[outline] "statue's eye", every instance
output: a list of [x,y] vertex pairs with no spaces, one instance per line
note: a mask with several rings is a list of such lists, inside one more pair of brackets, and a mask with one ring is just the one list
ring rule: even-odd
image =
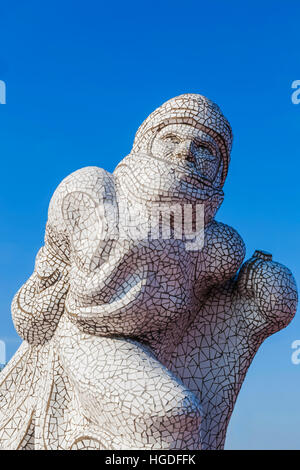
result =
[[196,149],[200,151],[210,152],[210,150],[206,145],[202,144],[195,143],[195,145],[194,143]]
[[167,135],[163,137],[163,140],[168,143],[179,144],[180,142],[179,138],[174,135]]
[[215,157],[215,149],[207,143],[199,142],[195,141],[197,142],[194,142],[194,148],[198,151],[204,154],[214,155]]

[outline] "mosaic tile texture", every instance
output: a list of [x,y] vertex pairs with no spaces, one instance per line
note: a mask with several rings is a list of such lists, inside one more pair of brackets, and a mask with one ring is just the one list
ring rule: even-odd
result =
[[[12,301],[12,315],[17,332],[25,341],[0,375],[0,447],[6,449],[222,449],[230,416],[247,370],[259,346],[267,337],[288,325],[296,311],[297,289],[291,272],[265,252],[258,250],[244,265],[245,246],[239,234],[232,228],[215,220],[215,215],[223,200],[223,186],[228,170],[232,140],[231,127],[217,106],[201,95],[185,94],[169,100],[151,114],[138,129],[131,153],[123,159],[112,174],[98,167],[83,168],[69,175],[57,188],[50,202],[44,245],[37,255],[33,274],[17,293]],[[204,218],[201,230],[197,229],[198,206],[203,209]],[[201,247],[194,243],[195,238],[202,241]]]

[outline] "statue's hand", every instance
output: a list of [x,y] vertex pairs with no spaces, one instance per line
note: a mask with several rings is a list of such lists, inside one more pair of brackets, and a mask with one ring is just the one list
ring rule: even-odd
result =
[[295,314],[297,305],[297,289],[295,281],[292,274],[289,269],[277,262],[272,261],[272,254],[257,250],[251,258],[242,267],[239,274],[237,282],[237,289],[240,295],[253,300],[257,306],[262,316],[263,322],[274,326],[274,332],[286,326],[287,326]]

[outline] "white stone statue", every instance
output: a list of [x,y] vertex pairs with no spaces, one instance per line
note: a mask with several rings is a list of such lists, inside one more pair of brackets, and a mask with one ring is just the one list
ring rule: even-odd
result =
[[[17,331],[25,341],[0,375],[0,447],[7,449],[222,449],[230,416],[247,370],[260,344],[271,334],[285,327],[295,315],[297,300],[295,281],[289,270],[273,260],[268,253],[257,251],[250,260],[242,265],[245,252],[243,240],[234,229],[213,219],[223,199],[222,188],[227,174],[232,140],[231,128],[218,107],[200,94],[185,94],[167,101],[147,118],[137,132],[131,154],[123,159],[112,174],[98,167],[87,167],[72,173],[57,188],[50,202],[44,245],[38,253],[33,274],[15,295],[12,305],[13,320]],[[203,214],[203,225],[197,223]]]

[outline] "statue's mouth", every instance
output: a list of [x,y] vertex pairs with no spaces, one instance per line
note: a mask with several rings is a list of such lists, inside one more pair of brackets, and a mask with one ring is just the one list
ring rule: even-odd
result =
[[195,173],[188,168],[182,167],[177,167],[176,170],[179,175],[181,180],[184,180],[191,183],[192,184],[202,187],[207,187],[212,188],[218,190],[216,189],[219,189],[214,187],[212,181],[211,181],[204,176],[198,173],[199,174]]
[[[123,181],[127,180],[126,189],[133,199],[138,198],[142,200],[157,199],[166,201],[170,201],[175,199],[184,200],[205,201],[217,196],[223,197],[223,191],[218,187],[214,186],[214,182],[210,181],[199,172],[194,166],[186,165],[182,165],[178,162],[171,161],[167,159],[154,157],[144,154],[134,155],[140,160],[134,160],[132,154],[118,165],[116,174],[121,170]],[[148,178],[147,183],[142,181],[144,174]],[[138,161],[137,166],[131,164]],[[160,184],[155,184],[155,178]],[[151,162],[151,166],[144,164]],[[166,187],[163,183],[165,177]]]
[[173,160],[171,160],[164,158],[153,156],[149,157],[149,155],[145,155],[144,158],[149,159],[153,159],[158,160],[169,166],[171,171],[177,174],[179,179],[197,187],[199,189],[206,190],[204,189],[211,188],[215,192],[222,192],[219,188],[214,186],[213,181],[202,175],[196,167],[194,163],[190,163],[186,165],[181,165],[178,161],[175,165]]

